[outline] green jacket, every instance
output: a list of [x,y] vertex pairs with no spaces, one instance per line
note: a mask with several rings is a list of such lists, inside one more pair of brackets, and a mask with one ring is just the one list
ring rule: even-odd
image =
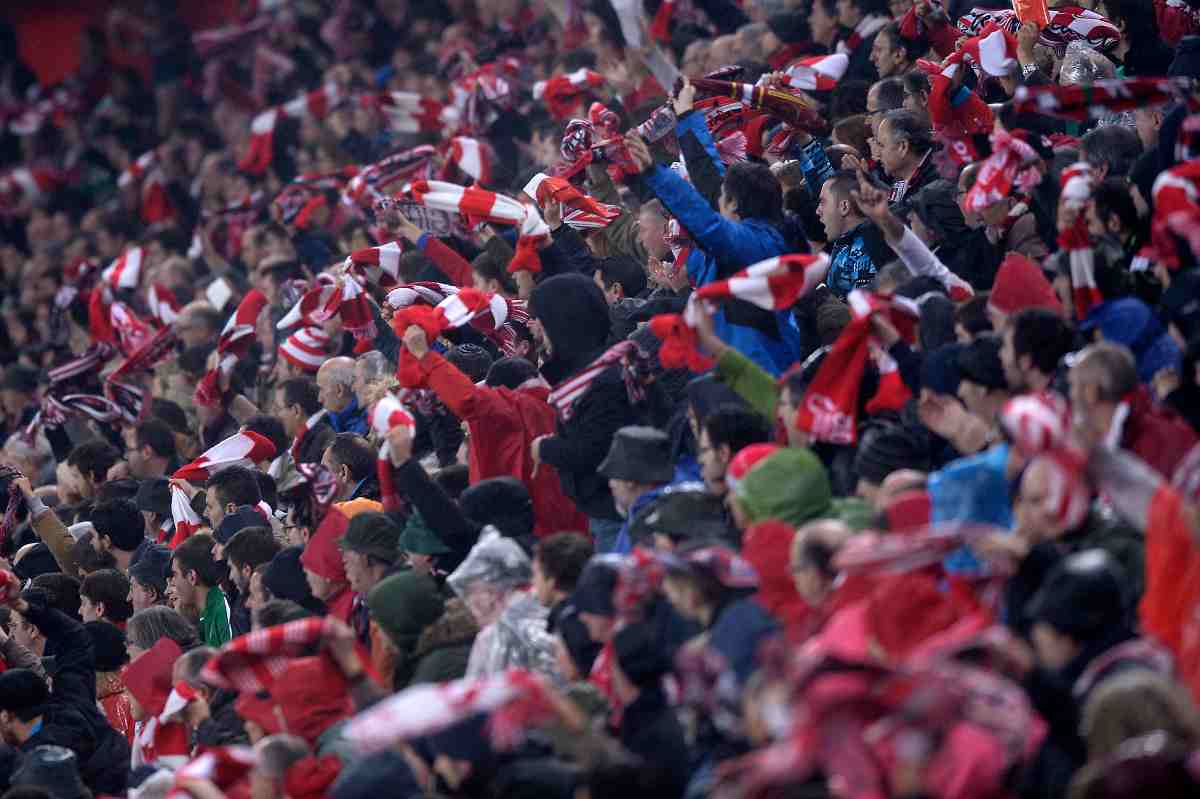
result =
[[218,649],[233,638],[229,617],[229,607],[225,596],[219,587],[211,587],[208,592],[204,608],[200,618],[200,628],[204,644]]
[[753,410],[771,420],[775,420],[778,400],[780,391],[776,378],[733,347],[728,347],[717,360],[717,371],[728,386],[747,401]]

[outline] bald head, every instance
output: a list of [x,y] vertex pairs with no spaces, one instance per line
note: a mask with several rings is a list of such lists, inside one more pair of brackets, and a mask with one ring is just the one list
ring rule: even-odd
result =
[[1072,368],[1070,377],[1071,382],[1094,387],[1095,399],[1109,403],[1118,403],[1128,394],[1136,389],[1139,383],[1136,362],[1130,351],[1122,346],[1106,342],[1089,346],[1082,351]]
[[317,380],[319,400],[324,408],[331,412],[340,412],[350,405],[354,398],[353,386],[355,374],[355,361],[348,357],[335,357],[325,361],[317,373]]

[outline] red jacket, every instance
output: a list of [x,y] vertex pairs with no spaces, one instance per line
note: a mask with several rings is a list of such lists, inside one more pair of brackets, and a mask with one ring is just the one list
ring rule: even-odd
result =
[[1167,646],[1175,656],[1179,678],[1188,686],[1194,698],[1200,699],[1200,551],[1190,529],[1196,520],[1191,517],[1193,511],[1169,485],[1161,484],[1150,503],[1145,533],[1145,557],[1146,579],[1145,590],[1139,606],[1139,617],[1143,631]]
[[587,529],[587,518],[563,492],[556,470],[544,462],[535,473],[530,451],[531,442],[539,436],[556,433],[556,412],[546,401],[550,389],[543,384],[522,387],[515,390],[476,386],[468,377],[437,353],[430,350],[419,362],[426,383],[456,416],[468,423],[470,434],[468,454],[469,478],[472,484],[488,478],[511,476],[523,482],[529,490],[535,514],[535,534],[541,536],[563,531],[583,531]]
[[1155,403],[1143,385],[1128,397],[1129,411],[1121,432],[1120,447],[1132,452],[1151,466],[1169,481],[1178,465],[1197,442],[1197,435],[1187,422],[1172,411]]

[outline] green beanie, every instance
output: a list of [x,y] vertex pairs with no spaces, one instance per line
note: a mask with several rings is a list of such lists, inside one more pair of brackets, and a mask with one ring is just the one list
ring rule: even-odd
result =
[[409,652],[414,646],[422,631],[442,615],[445,601],[434,579],[428,575],[413,570],[388,576],[378,583],[369,593],[367,602],[371,617],[375,620],[401,652]]
[[807,448],[782,448],[755,465],[737,484],[736,497],[752,524],[769,519],[778,519],[796,527],[814,519],[830,516],[832,512],[832,490],[826,470],[815,454]]

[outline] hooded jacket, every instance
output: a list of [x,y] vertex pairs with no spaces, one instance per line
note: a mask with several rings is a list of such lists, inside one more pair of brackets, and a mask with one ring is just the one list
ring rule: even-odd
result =
[[469,610],[461,600],[455,599],[446,603],[443,616],[423,630],[413,653],[417,662],[408,685],[448,681],[461,678],[465,675],[472,645],[478,630]]
[[791,569],[791,551],[796,529],[783,522],[769,520],[750,527],[744,534],[742,546],[742,556],[753,565],[759,576],[759,587],[754,599],[786,629],[792,629],[803,622],[811,613],[811,609],[798,593]]
[[343,589],[326,602],[328,612],[349,624],[354,594],[350,590],[341,555],[337,542],[345,533],[348,526],[348,519],[342,511],[335,507],[330,509],[304,548],[300,560],[305,570],[310,571],[336,584],[343,584]]
[[776,518],[797,527],[810,520],[830,515],[833,510],[831,487],[825,468],[810,449],[786,448],[773,453],[753,467],[736,486],[736,497],[752,523]]
[[[612,439],[619,428],[636,423],[636,414],[630,402],[620,366],[612,366],[600,373],[583,395],[574,401],[571,419],[557,421],[557,435],[542,440],[540,448],[540,459],[557,470],[562,490],[589,518],[619,520],[606,480],[595,472],[607,453]],[[558,275],[535,286],[529,301],[530,312],[539,322],[552,348],[549,357],[542,365],[541,374],[553,388],[588,366],[604,352],[608,336],[608,308],[601,291],[591,279],[580,275]]]
[[529,447],[536,437],[554,433],[556,429],[556,412],[546,401],[550,388],[541,381],[532,381],[514,389],[479,386],[437,352],[431,350],[418,362],[426,383],[455,415],[467,423],[470,430],[468,454],[469,480],[472,485],[488,478],[510,476],[522,481],[529,489],[535,512],[535,534],[542,536],[562,530],[586,529],[586,518],[565,494],[556,469],[552,467],[535,469]]

